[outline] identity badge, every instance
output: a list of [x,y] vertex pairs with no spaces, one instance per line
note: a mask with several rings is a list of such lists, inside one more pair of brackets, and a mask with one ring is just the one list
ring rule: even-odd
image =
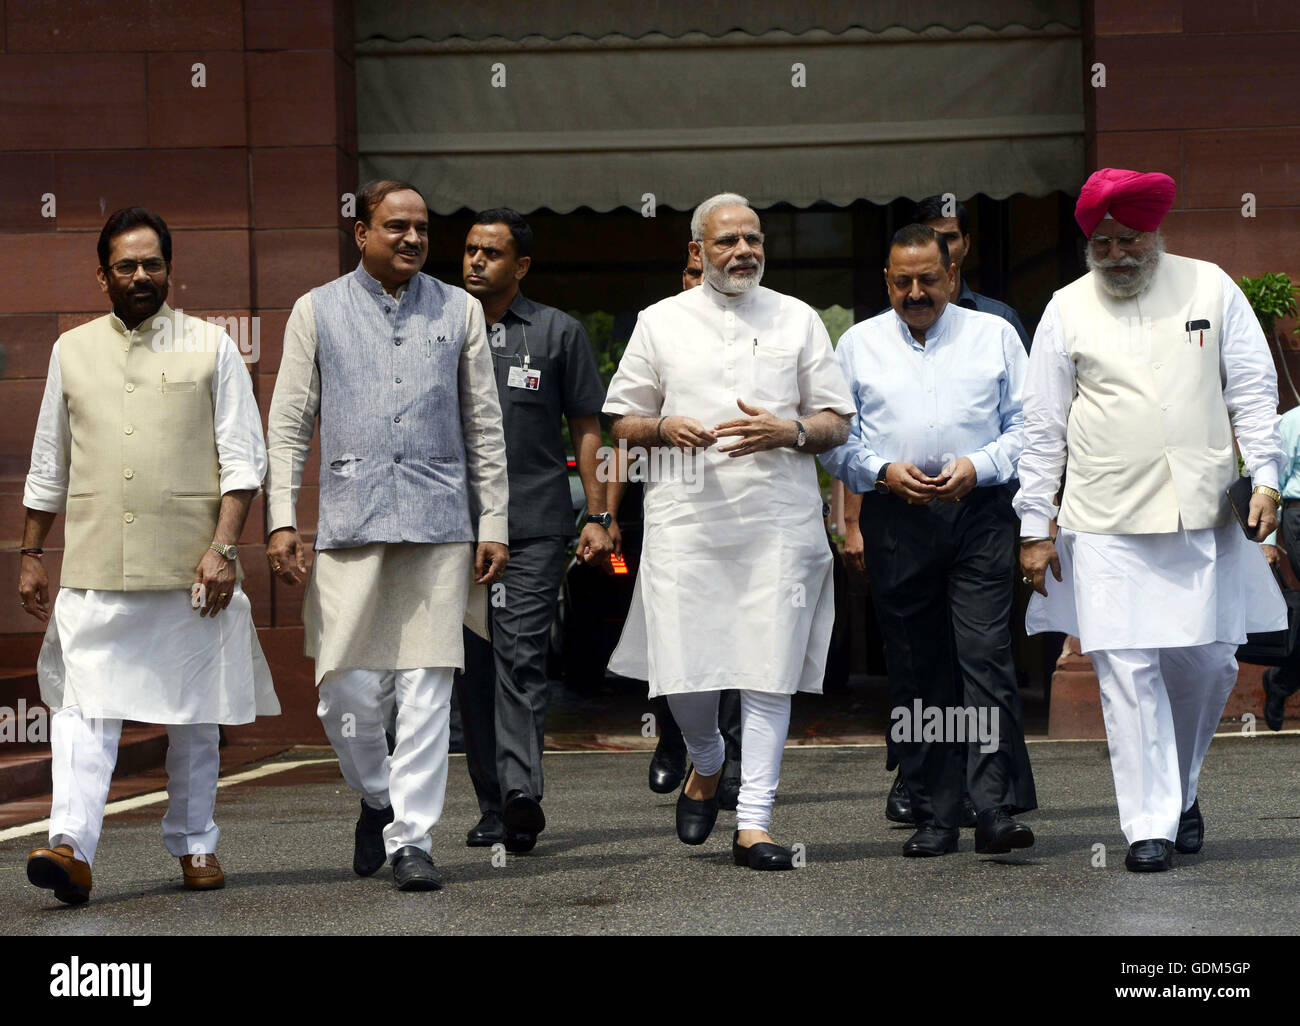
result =
[[523,388],[529,390],[536,391],[540,389],[540,370],[535,368],[528,368],[516,365],[509,368],[507,384],[511,388]]

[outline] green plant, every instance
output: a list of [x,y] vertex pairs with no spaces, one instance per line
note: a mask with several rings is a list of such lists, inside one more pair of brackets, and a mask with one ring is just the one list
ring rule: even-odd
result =
[[[1241,277],[1238,283],[1250,304],[1270,342],[1274,338],[1277,320],[1297,315],[1297,294],[1300,290],[1285,273],[1267,273],[1258,278]],[[1300,335],[1300,327],[1294,331]]]

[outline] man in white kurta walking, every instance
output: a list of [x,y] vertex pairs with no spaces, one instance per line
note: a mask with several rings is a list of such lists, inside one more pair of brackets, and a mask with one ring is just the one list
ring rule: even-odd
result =
[[[355,239],[362,256],[357,269],[299,298],[286,324],[283,355],[268,420],[268,559],[273,574],[295,586],[306,572],[304,545],[297,531],[296,505],[303,471],[318,417],[321,442],[320,496],[314,559],[303,612],[306,654],[315,660],[319,715],[348,785],[361,796],[361,812],[354,833],[353,871],[367,877],[390,861],[399,890],[439,890],[430,832],[440,818],[445,792],[453,668],[464,667],[462,628],[471,586],[497,581],[507,564],[507,487],[502,421],[481,304],[465,291],[420,273],[428,248],[428,207],[409,183],[388,180],[369,183],[359,193]],[[391,727],[396,739],[390,760],[386,735]],[[486,598],[478,592],[479,630]]]
[[690,250],[702,255],[706,283],[643,310],[609,389],[604,411],[613,417],[613,437],[650,452],[651,468],[644,499],[645,541],[632,609],[609,668],[628,677],[649,680],[650,698],[666,694],[694,764],[676,804],[677,836],[687,844],[703,844],[715,824],[725,748],[716,720],[720,690],[741,691],[742,771],[732,858],[760,870],[792,869],[791,854],[768,834],[794,691],[820,692],[834,616],[832,560],[823,522],[814,455],[844,442],[854,405],[819,316],[808,304],[761,287],[765,243],[758,217],[741,195],[719,194],[700,204],[692,217]]
[[[26,516],[19,590],[24,609],[48,626],[37,667],[42,699],[51,708],[52,804],[48,846],[30,853],[27,878],[70,905],[89,900],[91,873],[124,719],[167,725],[168,810],[162,821],[164,846],[179,859],[187,889],[219,889],[226,879],[215,854],[219,831],[213,819],[219,769],[219,724],[240,724],[280,712],[243,589],[235,545],[267,465],[259,413],[240,353],[223,329],[167,307],[172,251],[170,233],[158,215],[139,207],[116,211],[98,239],[99,282],[114,311],[65,333],[54,344],[24,494]],[[58,594],[51,609],[42,545],[58,512],[65,512],[65,546]]]
[[[1282,459],[1274,366],[1258,322],[1239,287],[1215,264],[1166,254],[1158,226],[1174,202],[1175,184],[1168,176],[1104,168],[1087,179],[1075,215],[1088,240],[1088,274],[1054,294],[1035,334],[1024,397],[1024,447],[1020,462],[1021,569],[1036,591],[1025,620],[1030,633],[1053,629],[1077,636],[1098,673],[1121,825],[1130,846],[1125,864],[1131,871],[1164,871],[1172,865],[1172,852],[1199,852],[1205,828],[1196,793],[1202,763],[1237,675],[1235,651],[1248,632],[1285,629],[1286,607],[1258,544],[1276,525],[1278,469]],[[1254,487],[1247,519],[1251,537],[1235,522],[1225,491],[1238,478],[1234,436]],[[1054,543],[1049,536],[1053,516],[1061,528]],[[1059,512],[1054,500],[1066,471]],[[1045,581],[1049,567],[1059,585]]]

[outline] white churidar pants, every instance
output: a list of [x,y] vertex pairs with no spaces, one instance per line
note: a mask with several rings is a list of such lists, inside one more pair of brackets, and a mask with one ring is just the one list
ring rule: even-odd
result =
[[[51,716],[51,766],[53,790],[49,835],[51,848],[64,843],[72,847],[75,857],[92,865],[101,833],[103,818],[122,729],[122,719],[84,719],[78,706],[69,706]],[[164,846],[174,856],[215,853],[220,832],[213,819],[220,765],[218,727],[215,723],[167,725],[169,744],[166,757],[168,807],[162,822]]]
[[[768,831],[790,719],[790,695],[741,690],[741,746],[742,782],[737,805],[737,829]],[[725,746],[718,724],[719,691],[668,694],[667,698],[674,717],[681,731],[695,769],[702,776],[711,776],[722,768],[725,757]]]
[[[452,667],[392,670],[352,669],[328,672],[320,682],[318,714],[338,758],[345,781],[373,809],[393,806],[394,820],[384,829],[385,851],[390,860],[398,849],[410,845],[430,853],[433,843],[429,833],[441,817],[446,785]],[[384,729],[395,724],[395,748],[390,758]]]
[[1143,839],[1175,839],[1181,814],[1195,802],[1199,771],[1237,677],[1236,644],[1216,642],[1207,645],[1153,649],[1094,650],[1090,653],[1100,681],[1101,699],[1122,830],[1130,844]]

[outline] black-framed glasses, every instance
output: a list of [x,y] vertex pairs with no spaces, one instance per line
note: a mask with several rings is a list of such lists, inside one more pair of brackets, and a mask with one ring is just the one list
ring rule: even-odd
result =
[[129,278],[135,275],[137,268],[142,267],[149,276],[156,276],[165,272],[167,265],[163,259],[154,257],[141,260],[126,259],[116,262],[109,267],[112,272],[122,278]]
[[[1144,237],[1144,233],[1129,233],[1115,236],[1113,240],[1125,249],[1130,249],[1139,243]],[[1103,235],[1095,235],[1088,240],[1092,246],[1099,250],[1108,250],[1111,244],[1113,238]]]
[[716,237],[708,241],[725,251],[735,248],[742,239],[752,248],[760,248],[764,245],[765,235],[761,232],[750,232],[743,235],[729,234]]

